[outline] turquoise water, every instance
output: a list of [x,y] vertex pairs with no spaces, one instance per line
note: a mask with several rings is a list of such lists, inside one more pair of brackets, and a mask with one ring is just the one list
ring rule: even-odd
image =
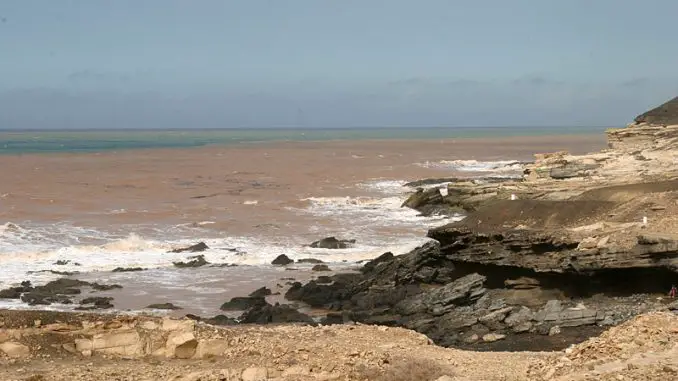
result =
[[605,128],[601,127],[485,127],[463,128],[347,128],[325,129],[252,129],[184,130],[65,130],[23,131],[0,131],[0,154],[42,153],[55,152],[92,152],[114,150],[149,148],[172,148],[264,142],[281,141],[317,141],[340,140],[395,139],[411,140],[416,139],[476,138],[489,137],[532,136],[582,134],[601,134]]

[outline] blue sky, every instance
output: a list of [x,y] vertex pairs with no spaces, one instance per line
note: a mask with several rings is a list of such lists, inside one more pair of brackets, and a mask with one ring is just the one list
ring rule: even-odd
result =
[[413,126],[622,125],[646,109],[678,95],[678,82],[675,22],[678,6],[676,0],[511,0],[341,0],[190,0],[1,0],[0,13],[0,128],[109,128],[272,127]]

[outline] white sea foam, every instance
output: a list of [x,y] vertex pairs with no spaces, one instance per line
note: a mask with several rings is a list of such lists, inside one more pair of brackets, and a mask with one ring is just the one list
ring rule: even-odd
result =
[[431,162],[419,163],[418,165],[429,168],[437,168],[465,172],[493,172],[497,173],[522,171],[522,163],[518,161],[514,160],[487,161],[467,160],[442,160],[438,162]]
[[412,190],[405,187],[406,181],[400,180],[382,179],[378,179],[358,184],[359,188],[375,191],[383,194],[392,195],[396,195],[406,193]]
[[[369,260],[387,251],[399,254],[407,252],[427,241],[425,230],[459,218],[423,217],[415,210],[401,207],[405,194],[412,190],[403,186],[405,181],[390,179],[376,179],[358,186],[372,193],[373,197],[314,197],[306,199],[308,206],[293,212],[334,220],[339,228],[330,234],[357,240],[350,248],[335,250],[308,247],[308,235],[283,237],[269,236],[227,236],[223,233],[202,229],[201,226],[214,223],[209,221],[173,226],[145,226],[135,225],[118,227],[116,231],[104,231],[62,223],[58,224],[8,223],[0,226],[0,289],[28,280],[40,284],[62,276],[49,271],[92,273],[95,278],[127,279],[136,281],[139,277],[165,288],[185,283],[187,277],[195,277],[195,269],[183,271],[173,268],[174,262],[187,260],[197,253],[171,253],[171,249],[189,246],[203,240],[210,248],[201,253],[210,264],[233,264],[255,266],[267,265],[281,253],[293,259],[314,257],[330,263],[333,269],[354,266],[356,261]],[[138,273],[109,273],[117,267],[141,267],[153,270]],[[308,227],[319,239],[327,233],[327,227],[317,224]],[[252,199],[246,204],[256,204]]]
[[[166,233],[153,238],[134,233],[122,237],[66,225],[38,226],[19,226],[5,224],[0,235],[0,264],[4,270],[0,274],[0,289],[28,279],[39,285],[62,276],[49,271],[90,273],[94,272],[107,272],[119,267],[172,268],[174,262],[187,260],[196,253],[169,253],[172,248],[185,247],[203,240],[210,248],[201,253],[211,264],[267,265],[280,254],[285,254],[294,259],[315,257],[331,263],[339,264],[372,258],[386,251],[404,253],[426,240],[423,236],[383,237],[375,236],[368,232],[346,231],[359,241],[352,248],[336,250],[309,248],[301,237],[272,238],[268,237],[205,237],[185,238],[165,241],[158,237],[168,237]],[[79,241],[91,241],[91,236],[96,236],[100,244],[83,244]],[[170,275],[156,281],[172,283]]]

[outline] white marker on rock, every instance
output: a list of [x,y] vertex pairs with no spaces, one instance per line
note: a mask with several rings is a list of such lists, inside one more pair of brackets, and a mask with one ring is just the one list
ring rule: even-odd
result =
[[511,194],[511,195],[510,199],[512,200],[516,200],[517,198],[515,194]]
[[448,188],[446,187],[441,187],[440,189],[439,187],[439,191],[441,195],[441,196],[446,197],[448,194]]
[[648,220],[646,216],[644,216],[643,219],[643,225],[647,225],[648,224]]

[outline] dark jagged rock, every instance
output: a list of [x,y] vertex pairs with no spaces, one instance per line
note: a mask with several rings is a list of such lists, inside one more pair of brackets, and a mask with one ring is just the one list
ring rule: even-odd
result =
[[321,307],[337,309],[367,309],[388,306],[392,307],[404,298],[420,291],[419,284],[444,284],[452,281],[451,274],[454,268],[451,261],[447,260],[441,253],[438,242],[432,241],[406,255],[394,257],[389,253],[367,263],[362,269],[362,274],[339,274],[329,277],[334,281],[330,284],[320,284],[316,281],[311,281],[304,285],[295,282],[285,295],[288,300],[295,300],[302,301],[314,307]]
[[329,284],[333,282],[333,280],[331,277],[322,275],[324,276],[318,276],[316,280],[315,278],[315,282],[318,284]]
[[19,299],[23,293],[31,291],[33,288],[30,281],[23,281],[20,286],[8,288],[9,289],[0,290],[0,299]]
[[397,311],[403,315],[411,315],[421,313],[426,313],[435,316],[439,316],[452,311],[455,307],[471,305],[482,296],[483,296],[486,290],[483,286],[486,279],[485,277],[477,274],[470,274],[447,284],[441,287],[415,295],[400,302],[396,306]]
[[112,272],[133,272],[142,271],[146,270],[146,269],[139,267],[130,267],[128,268],[118,267],[114,269],[113,268]]
[[258,289],[249,294],[249,297],[254,298],[262,298],[268,296],[272,294],[272,292],[269,288],[265,287],[262,287]]
[[357,242],[353,239],[347,240],[342,239],[338,239],[335,237],[327,237],[317,241],[310,244],[310,247],[314,248],[331,249],[344,249],[350,247]]
[[394,256],[392,252],[387,252],[374,259],[367,262],[360,270],[362,273],[366,273],[372,271],[378,264],[386,262],[393,260]]
[[223,311],[242,311],[246,310],[267,304],[264,297],[235,297],[221,305],[220,309]]
[[30,305],[49,305],[53,303],[72,304],[72,297],[81,293],[80,287],[88,287],[98,291],[103,291],[123,287],[118,285],[105,285],[77,280],[75,279],[62,278],[40,286],[33,287],[29,281],[23,281],[20,287],[15,287],[0,291],[0,297],[15,299],[19,298],[24,302]]
[[[578,287],[599,287],[596,282],[608,282],[604,278],[585,281],[587,275],[539,274],[515,267],[472,265],[456,259],[457,252],[465,248],[450,244],[442,249],[437,241],[432,241],[406,254],[397,256],[387,253],[365,264],[360,273],[339,274],[327,277],[332,283],[314,281],[293,284],[285,296],[289,300],[301,301],[313,307],[325,308],[332,311],[322,320],[322,324],[338,324],[352,322],[406,327],[427,335],[438,345],[477,349],[498,348],[488,344],[501,337],[511,342],[506,346],[512,350],[539,349],[549,350],[559,349],[575,340],[580,340],[600,330],[582,328],[582,335],[571,332],[579,327],[592,327],[625,318],[617,314],[615,301],[607,307],[586,307],[567,300],[560,302],[551,298],[562,296],[561,291],[576,294]],[[568,338],[556,342],[539,338],[561,329]],[[484,233],[486,238],[470,245],[482,255],[492,234]],[[667,244],[666,240],[647,236],[644,241],[650,244]],[[544,246],[513,249],[527,253],[542,250]],[[464,234],[459,234],[449,242],[464,242]],[[513,335],[528,335],[531,339],[514,339]],[[568,244],[554,248],[568,250]],[[567,288],[570,283],[576,287]]]
[[427,236],[440,242],[447,258],[455,262],[514,267],[540,272],[568,273],[603,272],[613,269],[647,269],[678,268],[675,260],[678,256],[678,235],[647,233],[636,236],[637,244],[631,248],[609,245],[604,237],[586,240],[558,227],[572,225],[591,216],[604,215],[615,205],[611,202],[587,200],[583,194],[578,200],[560,201],[524,200],[499,202],[477,211],[462,221],[431,229]]
[[272,265],[283,266],[290,264],[295,262],[287,256],[288,255],[282,254],[277,257],[271,262]]
[[637,123],[644,123],[660,125],[674,125],[678,124],[678,97],[676,97],[663,104],[640,115],[633,120]]
[[312,258],[305,258],[297,260],[297,263],[301,263],[316,264],[321,264],[325,262],[323,261],[318,259]]
[[200,320],[208,324],[220,326],[230,326],[238,324],[238,323],[235,319],[227,317],[228,316],[222,315],[215,315],[214,317]]
[[216,268],[223,268],[238,267],[238,264],[230,263],[224,263],[220,264],[213,264],[209,267]]
[[109,309],[115,306],[110,302],[114,299],[111,297],[89,297],[80,301],[81,306],[76,308],[76,310],[88,310],[105,309]]
[[53,264],[63,266],[63,265],[67,265],[71,263],[75,266],[81,266],[81,264],[76,262],[73,262],[69,260],[58,260]]
[[89,283],[88,286],[98,291],[108,291],[116,289],[119,289],[124,288],[120,285],[115,284],[109,285],[94,283]]
[[248,310],[239,317],[239,322],[245,324],[264,324],[287,323],[298,323],[315,324],[312,318],[305,314],[300,312],[288,305],[281,305],[277,303],[273,305],[266,303],[262,305],[254,307]]
[[173,266],[180,268],[194,268],[203,266],[209,264],[204,257],[204,255],[197,255],[199,256],[188,257],[189,261],[185,262],[182,261],[178,262],[173,262]]
[[173,253],[193,252],[202,252],[209,249],[209,248],[204,242],[200,242],[198,243],[187,247],[174,249],[169,252]]
[[159,303],[155,304],[152,304],[145,307],[147,309],[171,310],[180,310],[183,308],[170,303]]
[[327,265],[323,264],[317,264],[312,267],[312,271],[323,272],[327,271],[331,271],[331,270]]
[[67,271],[49,270],[41,270],[37,271],[28,271],[27,274],[45,273],[49,273],[57,275],[67,276],[71,276],[79,274],[79,272],[75,271],[71,272]]

